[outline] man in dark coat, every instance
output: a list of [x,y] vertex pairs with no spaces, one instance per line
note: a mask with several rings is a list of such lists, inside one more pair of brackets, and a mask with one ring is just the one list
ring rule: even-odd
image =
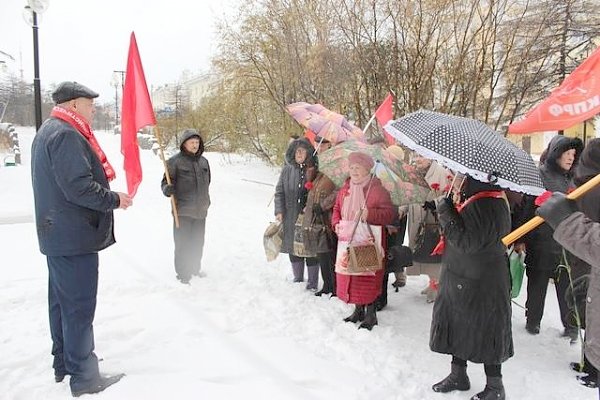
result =
[[95,311],[98,280],[98,252],[115,243],[113,232],[113,209],[120,208],[125,209],[131,205],[131,199],[127,194],[110,191],[109,182],[114,176],[114,172],[92,133],[90,126],[95,111],[93,99],[99,95],[77,82],[62,82],[52,96],[57,105],[53,109],[49,118],[44,122],[33,141],[31,155],[32,182],[34,195],[37,233],[41,252],[46,255],[49,272],[48,298],[51,335],[53,341],[52,352],[54,359],[55,380],[60,383],[66,375],[71,375],[70,385],[73,396],[99,392],[120,380],[123,375],[101,376],[98,369],[98,360],[94,352],[93,320]]
[[466,371],[467,361],[484,364],[487,382],[484,390],[474,396],[471,400],[503,400],[505,396],[500,365],[514,354],[511,327],[510,279],[507,253],[500,239],[510,232],[510,215],[507,198],[501,189],[493,185],[479,182],[467,176],[462,192],[463,203],[456,210],[451,200],[445,197],[438,202],[437,209],[439,220],[445,239],[445,248],[442,258],[442,268],[438,296],[434,304],[430,338],[431,351],[452,355],[451,372],[445,379],[433,385],[432,389],[437,392],[463,391],[471,389]]
[[164,195],[168,197],[175,195],[179,227],[173,227],[175,249],[174,254],[174,260],[177,279],[184,284],[188,284],[192,276],[201,276],[201,265],[205,236],[205,226],[208,209],[210,205],[209,187],[211,180],[211,175],[208,160],[202,156],[204,149],[204,144],[199,132],[193,129],[188,129],[183,132],[180,147],[180,152],[168,160],[168,169],[172,184],[168,184],[164,174],[161,184]]
[[[564,331],[563,335],[570,338],[572,342],[576,342],[578,335],[577,329],[569,318],[569,310],[565,299],[565,295],[569,281],[566,271],[558,268],[563,258],[562,248],[552,237],[552,231],[548,225],[542,225],[525,237],[526,256],[525,263],[527,267],[527,289],[526,314],[527,318],[526,329],[530,334],[538,334],[540,330],[540,325],[543,314],[548,283],[550,278],[554,279],[556,292]],[[540,174],[545,187],[549,191],[566,193],[575,187],[573,180],[573,169],[582,150],[582,144],[580,140],[559,135],[554,137],[541,157]],[[527,214],[525,221],[533,216],[534,209],[532,196],[525,196]]]

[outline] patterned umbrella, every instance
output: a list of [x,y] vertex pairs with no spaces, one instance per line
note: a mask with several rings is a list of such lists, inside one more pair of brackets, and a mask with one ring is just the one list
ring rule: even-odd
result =
[[312,104],[303,102],[299,102],[285,106],[288,112],[301,126],[312,131],[318,136],[322,137],[335,144],[343,142],[350,139],[364,141],[364,133],[360,129],[349,122],[341,115],[327,109],[323,106],[319,104]]
[[349,176],[349,166],[348,157],[351,152],[359,151],[368,154],[375,160],[373,172],[381,181],[385,189],[389,191],[394,204],[401,205],[424,202],[430,190],[426,182],[414,167],[397,159],[380,145],[371,145],[356,141],[347,141],[333,147],[319,155],[319,170],[329,177],[339,188]]
[[510,190],[539,196],[545,190],[536,165],[531,156],[485,124],[476,120],[424,110],[420,110],[388,123],[385,128],[389,133],[406,146],[414,150],[423,156],[435,160],[452,170],[469,175],[482,182],[490,182]]

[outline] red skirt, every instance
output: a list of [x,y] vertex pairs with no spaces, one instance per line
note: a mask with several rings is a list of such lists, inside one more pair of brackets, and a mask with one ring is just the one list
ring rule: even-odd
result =
[[336,273],[336,295],[343,301],[350,304],[364,305],[372,303],[379,297],[382,292],[382,287],[385,270],[381,269],[374,274],[365,276],[361,275],[348,275]]

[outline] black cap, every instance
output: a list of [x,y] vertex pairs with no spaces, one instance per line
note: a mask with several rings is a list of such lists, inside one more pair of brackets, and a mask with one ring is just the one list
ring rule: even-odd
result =
[[52,99],[56,104],[60,104],[80,97],[92,99],[97,97],[100,95],[85,86],[76,82],[66,81],[61,83],[60,83],[52,94]]

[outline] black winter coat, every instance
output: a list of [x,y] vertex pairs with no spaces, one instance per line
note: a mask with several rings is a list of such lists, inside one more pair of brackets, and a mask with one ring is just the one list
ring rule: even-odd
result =
[[[176,200],[178,217],[187,217],[195,219],[202,219],[206,218],[208,209],[210,205],[209,186],[211,179],[210,167],[207,159],[203,157],[204,147],[202,138],[197,133],[187,133],[182,138],[180,152],[170,158],[167,162],[168,169],[172,183],[175,189],[174,195]],[[200,147],[196,154],[191,154],[186,151],[183,146],[186,141],[192,137],[196,137],[200,139]],[[164,194],[167,185],[166,176],[163,175],[161,186]]]
[[474,201],[463,208],[460,214],[453,208],[439,215],[446,242],[442,265],[438,296],[434,305],[430,337],[430,347],[432,351],[456,356],[462,359],[477,363],[499,364],[505,361],[513,355],[513,345],[511,327],[511,314],[509,265],[505,247],[500,240],[510,231],[510,217],[508,205],[504,199],[492,198],[483,198]]
[[[581,152],[581,144],[580,140],[558,135],[553,137],[543,155],[540,167],[540,175],[545,188],[552,192],[556,191],[566,193],[575,187],[573,180],[572,167],[570,171],[563,171],[556,162],[564,152],[574,148],[576,152],[576,162]],[[526,245],[526,257],[525,262],[528,269],[542,270],[550,272],[555,270],[562,259],[562,247],[552,238],[553,232],[552,228],[546,224],[542,224],[524,238]],[[523,219],[527,220],[535,216],[534,196],[525,196],[524,200],[526,204],[524,208],[528,215]]]
[[119,206],[119,198],[117,193],[111,191],[103,168],[96,154],[85,138],[67,122],[51,117],[45,121],[33,140],[31,155],[31,168],[38,239],[41,253],[50,256],[68,256],[95,253],[115,243],[113,228],[113,210]]
[[[308,179],[307,175],[308,169],[315,166],[316,161],[313,156],[314,150],[310,144],[303,139],[297,139],[291,143],[286,152],[286,164],[282,170],[276,187],[274,201],[275,208],[274,213],[276,215],[280,213],[283,215],[283,239],[280,252],[283,253],[293,254],[293,244],[295,224],[299,214],[301,213],[305,206],[308,192],[304,185]],[[295,155],[296,149],[300,146],[307,148],[307,159],[305,163],[300,165],[295,160]]]

